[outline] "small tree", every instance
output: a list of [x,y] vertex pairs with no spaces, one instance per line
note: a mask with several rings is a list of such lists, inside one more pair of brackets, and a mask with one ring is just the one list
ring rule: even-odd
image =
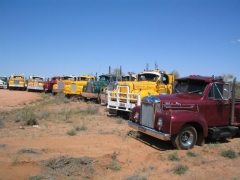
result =
[[180,77],[180,75],[178,71],[174,69],[171,73],[172,74],[173,74],[175,79]]

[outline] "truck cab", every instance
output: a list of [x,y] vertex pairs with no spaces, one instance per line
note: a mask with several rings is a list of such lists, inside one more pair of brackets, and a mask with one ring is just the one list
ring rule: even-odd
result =
[[27,91],[44,91],[44,77],[38,76],[32,75],[34,76],[30,76],[27,83]]
[[62,93],[64,92],[64,88],[66,84],[67,85],[71,83],[72,81],[76,79],[76,76],[72,75],[64,75],[60,78],[61,79],[57,81],[57,84],[54,84],[53,87],[52,92],[53,94]]
[[8,89],[8,78],[5,76],[0,76],[0,88],[4,89]]
[[171,94],[174,80],[174,75],[168,73],[164,71],[160,71],[157,69],[153,70],[146,70],[142,72],[137,75],[137,80],[133,81],[126,81],[118,82],[116,88],[112,91],[108,92],[108,103],[107,107],[109,111],[109,116],[114,116],[120,113],[128,116],[128,115],[136,105],[140,105],[142,98],[148,95]]
[[109,93],[116,89],[117,85],[119,85],[119,83],[118,82],[134,81],[137,81],[137,76],[134,74],[131,73],[127,75],[124,75],[121,77],[119,81],[115,81],[110,82],[107,86],[101,89],[100,96],[100,104],[103,105],[107,105],[108,103],[108,93]]
[[210,76],[189,75],[191,76],[176,79],[177,83],[174,88],[174,93],[169,95],[167,94],[154,96],[150,95],[143,98],[141,105],[137,106],[132,110],[130,119],[128,122],[129,126],[137,130],[149,135],[165,141],[171,141],[173,145],[176,149],[188,149],[193,148],[195,144],[199,145],[203,145],[206,137],[214,139],[226,138],[235,136],[236,132],[239,131],[240,123],[240,99],[235,99],[235,79],[232,86],[232,92],[231,94],[230,84],[224,82],[222,77]]
[[87,75],[83,75],[79,76],[69,84],[67,85],[65,85],[64,90],[64,94],[67,96],[77,96],[81,97],[82,96],[83,86],[84,86],[88,83],[87,82],[91,81],[95,81],[96,80],[95,76]]
[[117,77],[116,75],[108,74],[103,74],[99,76],[99,80],[97,81],[91,81],[87,82],[87,83],[83,88],[82,96],[85,100],[92,99],[96,100],[97,103],[100,103],[100,95],[101,89],[107,86],[110,82],[114,82],[117,81]]
[[26,80],[24,76],[25,75],[19,74],[14,74],[10,76],[9,79],[9,90],[17,89],[18,90],[26,90],[27,84],[26,85]]
[[58,83],[56,82],[59,81],[61,78],[61,76],[52,76],[51,79],[48,78],[44,85],[44,87],[45,93],[50,92],[51,94],[53,87],[53,85]]

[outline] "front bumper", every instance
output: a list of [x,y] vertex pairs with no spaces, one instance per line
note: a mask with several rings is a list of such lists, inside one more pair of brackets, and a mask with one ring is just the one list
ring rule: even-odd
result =
[[5,85],[1,84],[0,87],[2,89],[7,89],[7,85]]
[[155,130],[141,125],[136,123],[133,123],[133,122],[129,120],[128,123],[128,125],[132,128],[141,132],[145,134],[147,134],[154,137],[159,139],[162,140],[167,141],[171,139],[171,135],[170,134],[166,134]]
[[99,98],[98,97],[98,94],[96,93],[94,93],[82,92],[82,96],[86,98],[95,99]]
[[24,88],[25,88],[25,85],[11,84],[13,85],[9,85],[9,87]]
[[52,89],[52,92],[55,93],[63,93],[64,91],[64,89]]
[[45,89],[42,87],[33,86],[29,86],[28,85],[27,90],[38,90],[43,91]]

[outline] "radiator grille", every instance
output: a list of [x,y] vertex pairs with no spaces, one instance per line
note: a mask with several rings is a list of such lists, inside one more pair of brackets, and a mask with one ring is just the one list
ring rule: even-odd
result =
[[87,88],[86,92],[92,92],[92,83],[87,83]]
[[153,121],[154,113],[154,108],[153,104],[149,103],[142,103],[141,106],[141,119],[140,123],[145,126],[153,128],[154,126],[153,122],[155,121]]
[[19,80],[14,80],[14,84],[19,84]]
[[76,84],[72,84],[71,86],[71,90],[76,91]]
[[59,82],[58,85],[58,89],[64,89],[64,83],[63,82]]

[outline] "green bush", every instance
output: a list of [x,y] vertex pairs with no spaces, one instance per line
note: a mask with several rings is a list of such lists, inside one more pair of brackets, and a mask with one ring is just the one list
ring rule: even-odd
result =
[[197,157],[197,154],[193,153],[195,152],[187,151],[187,155],[190,157]]
[[186,165],[177,165],[176,167],[175,165],[174,172],[176,174],[177,174],[181,175],[185,173],[188,169],[188,166]]
[[234,159],[238,157],[236,152],[232,149],[230,149],[228,150],[222,151],[221,154],[222,156],[227,158]]
[[108,168],[112,170],[117,171],[121,170],[121,166],[116,162],[115,161],[111,163],[108,165]]
[[87,126],[85,125],[81,125],[83,126],[77,126],[73,128],[77,131],[86,131],[87,130]]
[[73,130],[69,130],[67,133],[67,135],[71,136],[75,136],[76,134],[76,133],[75,129],[71,129]]
[[168,155],[168,159],[172,161],[179,161],[180,159],[178,156],[177,152],[174,152]]

